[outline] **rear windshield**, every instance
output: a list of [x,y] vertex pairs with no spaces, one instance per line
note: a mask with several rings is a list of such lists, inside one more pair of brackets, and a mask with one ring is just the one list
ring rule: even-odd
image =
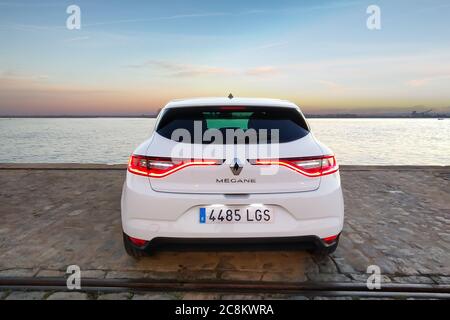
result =
[[[259,144],[261,142],[260,138],[267,139],[268,144],[276,138],[272,138],[276,132],[279,143],[294,141],[305,136],[309,133],[308,127],[304,118],[296,109],[279,107],[239,107],[227,106],[225,107],[188,107],[168,109],[164,111],[156,130],[159,134],[167,138],[180,142],[184,140],[179,138],[175,129],[183,129],[193,137],[195,133],[199,133],[198,129],[200,126],[202,135],[208,130],[222,133],[224,138],[223,143],[254,143],[246,138],[244,142],[236,138],[232,142],[225,139],[226,134],[230,132],[241,133],[256,133]],[[190,143],[198,143],[199,140],[191,138]],[[202,139],[201,143],[210,143],[215,141],[206,141]],[[197,132],[194,132],[194,123],[196,123]]]

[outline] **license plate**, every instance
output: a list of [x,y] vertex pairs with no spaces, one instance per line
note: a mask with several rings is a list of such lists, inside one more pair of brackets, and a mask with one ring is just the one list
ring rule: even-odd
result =
[[254,207],[251,206],[247,207],[232,207],[225,206],[221,207],[208,207],[200,208],[199,216],[199,220],[201,224],[222,224],[231,223],[272,223],[274,219],[274,213],[272,209],[267,207],[262,206]]

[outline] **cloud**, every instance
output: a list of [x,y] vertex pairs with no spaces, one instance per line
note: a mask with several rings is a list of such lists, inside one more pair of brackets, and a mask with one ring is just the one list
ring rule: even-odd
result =
[[260,66],[262,67],[257,67],[249,69],[245,72],[247,75],[254,76],[258,76],[258,77],[270,75],[276,75],[280,74],[280,70],[278,68],[271,66]]
[[406,84],[407,86],[415,88],[422,87],[429,85],[432,82],[442,80],[446,80],[450,79],[450,75],[437,75],[435,76],[427,77],[419,79],[413,79],[406,82]]
[[318,82],[325,86],[328,89],[334,92],[341,92],[346,89],[345,88],[345,87],[335,82],[331,81],[323,80],[319,80]]
[[255,48],[256,49],[266,49],[278,47],[287,45],[289,43],[287,42],[278,42],[274,43],[271,43],[260,46]]
[[189,19],[196,18],[205,18],[210,17],[225,16],[230,14],[222,12],[208,12],[206,13],[183,14],[168,16],[151,18],[131,19],[116,20],[100,22],[85,24],[81,25],[84,27],[98,26],[105,25],[120,24],[127,23],[150,22],[162,21],[167,20]]
[[361,5],[361,2],[357,1],[335,1],[337,2],[332,2],[324,4],[319,5],[315,5],[308,8],[306,9],[313,10],[332,10],[342,8],[350,7],[358,5]]
[[79,36],[81,37],[76,37],[63,40],[66,42],[76,42],[81,41],[88,40],[91,38],[88,36]]
[[11,8],[17,7],[21,8],[22,7],[60,7],[62,3],[58,2],[45,3],[37,2],[29,2],[23,3],[25,2],[11,1],[7,2],[3,1],[0,1],[0,7],[13,7]]
[[361,1],[346,1],[340,0],[338,1],[330,2],[317,5],[315,4],[311,5],[307,5],[303,4],[299,6],[288,6],[281,8],[277,9],[273,8],[254,9],[240,12],[232,15],[247,15],[264,14],[268,14],[273,15],[274,13],[289,14],[296,14],[296,16],[299,12],[314,11],[326,11],[333,10],[361,5]]
[[163,71],[169,76],[180,77],[206,76],[213,75],[230,75],[236,72],[232,69],[222,67],[203,65],[183,64],[165,61],[157,60],[148,60],[142,64],[130,65],[130,67],[138,68],[147,67],[154,67]]
[[128,67],[135,68],[143,68],[152,67],[163,72],[165,76],[180,77],[189,77],[212,76],[231,76],[235,75],[240,76],[250,76],[257,77],[272,76],[280,74],[281,70],[274,66],[261,66],[245,69],[231,68],[227,67],[204,65],[184,64],[167,61],[157,60],[148,60],[145,62],[140,64],[128,65]]
[[49,79],[49,76],[44,74],[39,74],[35,75],[29,74],[28,75],[18,74],[14,72],[9,71],[5,71],[0,74],[0,81],[3,85],[7,85],[21,83],[38,83]]
[[181,69],[173,74],[176,76],[180,76],[185,77],[193,76],[212,75],[230,75],[234,73],[231,69],[224,68],[211,66],[186,66],[185,70]]
[[276,42],[272,43],[262,44],[263,45],[253,47],[243,50],[244,52],[247,51],[265,50],[269,49],[276,48],[288,45],[288,42]]
[[[88,23],[82,23],[81,27],[86,28],[98,26],[120,24],[134,23],[145,22],[153,22],[169,20],[187,19],[202,18],[222,16],[229,16],[231,13],[217,12],[209,12],[205,13],[181,14],[176,15],[151,18],[144,18],[128,19],[105,21],[96,22]],[[22,31],[31,31],[60,30],[66,28],[65,24],[61,25],[42,25],[20,24],[13,24],[11,25],[0,25],[0,28],[6,29],[10,29]],[[5,3],[2,5],[7,6],[12,5],[9,3]],[[0,1],[0,7],[2,4]]]
[[1,30],[2,29],[7,29],[21,31],[34,32],[38,32],[45,31],[63,29],[67,27],[63,26],[48,26],[42,25],[22,24],[13,24],[11,25],[0,25]]
[[419,79],[409,80],[407,83],[408,86],[413,87],[421,87],[429,83],[432,80],[429,78],[425,78],[423,79]]

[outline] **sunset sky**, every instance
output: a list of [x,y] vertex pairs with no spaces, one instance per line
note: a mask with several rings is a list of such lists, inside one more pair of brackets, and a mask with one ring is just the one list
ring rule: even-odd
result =
[[[114,1],[0,0],[0,115],[105,115],[142,114],[154,111],[171,99],[202,96],[226,96],[231,91],[235,96],[280,98],[295,101],[307,111],[315,113],[378,110],[395,111],[420,105],[438,109],[450,107],[450,4],[449,0],[329,1],[320,0],[302,1],[218,1]],[[81,30],[67,30],[66,25],[66,7],[76,3],[81,9]],[[375,4],[381,8],[381,30],[371,31],[366,28],[367,6]]]

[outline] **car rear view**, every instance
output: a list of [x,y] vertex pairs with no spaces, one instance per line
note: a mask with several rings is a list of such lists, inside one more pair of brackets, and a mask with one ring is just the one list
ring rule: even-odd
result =
[[290,102],[266,99],[240,99],[207,98],[175,101],[170,103],[159,113],[153,134],[135,150],[130,158],[127,175],[122,194],[122,220],[125,248],[130,255],[139,256],[156,250],[159,244],[176,243],[182,244],[233,243],[299,243],[322,252],[333,252],[336,248],[343,225],[344,209],[338,166],[333,153],[313,136],[299,108]]

